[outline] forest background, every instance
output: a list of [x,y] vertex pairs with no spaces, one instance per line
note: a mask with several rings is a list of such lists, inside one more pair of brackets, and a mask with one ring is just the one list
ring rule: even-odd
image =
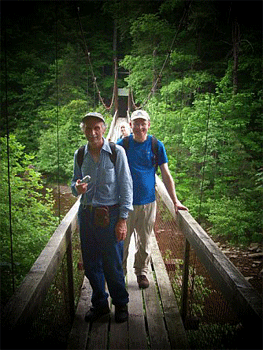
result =
[[[69,184],[72,175],[74,151],[85,142],[79,128],[81,117],[88,111],[94,110],[102,112],[110,125],[114,110],[105,109],[98,96],[97,85],[106,105],[110,105],[114,81],[114,56],[118,61],[118,88],[129,87],[138,106],[143,104],[151,117],[151,133],[164,142],[169,160],[169,166],[175,182],[178,197],[209,234],[222,236],[237,246],[262,241],[262,189],[263,179],[262,154],[262,1],[201,1],[181,0],[135,1],[2,1],[1,100],[1,119],[0,123],[1,149],[0,213],[1,233],[1,280],[2,297],[10,287],[11,274],[15,275],[15,285],[19,284],[59,223],[53,212],[54,199],[49,188],[51,183]],[[117,29],[117,50],[113,47],[114,27]]]

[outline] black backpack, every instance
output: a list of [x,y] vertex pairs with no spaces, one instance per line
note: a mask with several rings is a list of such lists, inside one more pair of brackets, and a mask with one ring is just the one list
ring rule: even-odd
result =
[[[154,136],[152,136],[152,139],[151,148],[154,155],[154,163],[155,171],[157,171],[158,165],[158,141],[156,137]],[[126,152],[129,147],[129,136],[127,136],[123,138],[123,146]]]
[[[78,150],[77,155],[77,162],[80,168],[81,168],[83,162],[85,146],[81,146]],[[112,152],[112,154],[110,154],[110,159],[112,162],[115,167],[117,155],[116,151],[116,147],[115,143],[111,142],[109,142],[110,147]]]

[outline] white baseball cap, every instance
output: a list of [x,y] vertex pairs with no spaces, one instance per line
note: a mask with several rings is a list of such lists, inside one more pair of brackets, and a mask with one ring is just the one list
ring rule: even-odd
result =
[[150,118],[147,112],[143,110],[137,110],[133,112],[131,116],[131,121],[135,120],[136,119],[143,119],[147,121],[150,121]]

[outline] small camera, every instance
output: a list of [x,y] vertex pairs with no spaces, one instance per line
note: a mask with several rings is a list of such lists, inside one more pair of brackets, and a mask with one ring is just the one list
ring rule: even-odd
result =
[[87,175],[79,182],[82,183],[89,183],[91,179],[92,178],[88,175]]

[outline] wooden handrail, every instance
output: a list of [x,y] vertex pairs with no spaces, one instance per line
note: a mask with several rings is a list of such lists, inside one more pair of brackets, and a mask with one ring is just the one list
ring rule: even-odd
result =
[[156,175],[156,180],[157,190],[166,205],[178,224],[180,229],[188,241],[202,263],[206,268],[209,274],[223,294],[225,298],[233,308],[243,324],[248,326],[252,324],[256,327],[256,323],[261,328],[262,322],[262,299],[259,294],[244,277],[227,257],[222,252],[215,243],[195,220],[188,211],[179,211],[178,215],[175,214],[173,203],[162,181]]
[[116,142],[117,138],[117,134],[114,129],[115,127],[118,114],[118,110],[116,110],[112,120],[110,128],[107,136],[107,140],[111,140],[112,142]]
[[[77,212],[79,204],[79,200],[78,199],[64,218],[35,262],[18,289],[11,298],[5,307],[3,313],[2,322],[2,326],[10,332],[15,328],[20,326],[24,326],[30,323],[34,318],[37,312],[41,306],[55,275],[66,252],[69,246],[71,247],[71,239],[72,235],[76,229],[77,221]],[[69,252],[68,259],[68,266],[70,263],[71,252]],[[69,286],[71,296],[72,294],[72,286]]]

